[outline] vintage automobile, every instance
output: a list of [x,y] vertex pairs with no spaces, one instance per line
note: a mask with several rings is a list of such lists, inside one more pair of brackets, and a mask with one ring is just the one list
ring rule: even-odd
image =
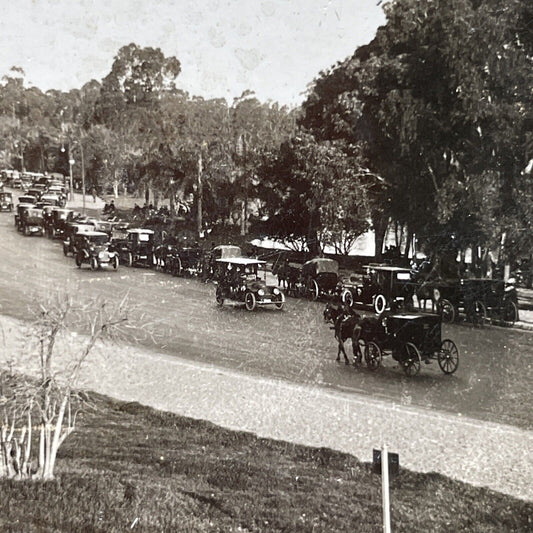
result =
[[39,201],[46,205],[50,205],[59,207],[63,207],[60,198],[56,194],[55,194],[46,193],[42,194]]
[[411,269],[387,265],[375,265],[371,264],[365,266],[366,271],[361,284],[351,277],[351,282],[341,283],[339,290],[342,302],[351,306],[356,305],[371,306],[378,315],[393,305],[397,308],[402,306],[407,307],[411,306],[416,285],[412,279]]
[[44,236],[43,216],[42,209],[34,207],[29,207],[28,209],[23,211],[20,218],[20,230],[25,236],[35,235]]
[[64,234],[63,235],[64,239],[63,244],[63,254],[67,257],[70,253],[75,257],[78,251],[77,244],[76,235],[83,233],[94,232],[94,226],[72,222],[68,222],[66,225]]
[[282,291],[276,286],[269,286],[259,277],[258,272],[259,267],[265,264],[265,261],[241,257],[217,259],[216,270],[217,285],[216,292],[216,301],[219,306],[223,305],[226,300],[244,304],[247,311],[252,311],[260,306],[273,305],[278,309],[283,309],[285,301],[285,297]]
[[35,203],[30,203],[22,202],[17,204],[15,213],[14,218],[14,222],[16,227],[18,231],[22,231],[22,221],[25,214],[28,210],[35,207]]
[[298,296],[305,296],[310,300],[316,301],[319,298],[325,296],[332,296],[336,294],[339,277],[339,267],[336,260],[316,257],[302,264],[299,282],[295,285]]
[[76,252],[75,259],[76,264],[80,269],[83,263],[88,263],[93,271],[103,267],[111,267],[117,271],[119,264],[119,260],[118,253],[109,249],[109,236],[102,232],[89,231],[84,233],[79,233],[74,236]]
[[45,188],[43,187],[31,186],[26,192],[27,195],[32,196],[36,198],[36,200],[40,200],[40,199],[44,192]]
[[150,229],[140,228],[126,229],[127,235],[125,239],[112,238],[110,250],[117,252],[121,263],[131,266],[143,266],[152,267],[154,263],[154,231]]
[[11,212],[12,211],[14,206],[12,193],[7,191],[5,192],[0,192],[0,211],[7,211]]
[[453,341],[449,339],[442,340],[442,320],[440,315],[424,313],[402,313],[386,312],[376,318],[366,319],[361,322],[362,328],[360,341],[367,366],[374,371],[381,365],[383,355],[390,353],[394,359],[401,365],[406,375],[413,376],[419,373],[422,361],[429,363],[431,359],[436,359],[442,372],[446,374],[452,374],[457,370],[459,363],[459,353],[457,347]]
[[[70,209],[53,206],[50,211],[50,217],[46,224],[47,233],[50,238],[63,238],[67,232],[67,225],[71,218],[74,212]],[[47,209],[46,207],[42,209]]]
[[468,279],[437,281],[433,282],[432,286],[434,294],[434,299],[437,303],[437,309],[444,322],[455,322],[462,311],[467,320],[476,326],[482,326],[491,321],[498,321],[513,325],[519,318],[517,291],[512,279],[508,281],[488,279],[473,278]]
[[20,195],[18,198],[18,202],[21,204],[31,204],[35,205],[39,199],[35,196],[30,195],[26,194],[23,194],[25,195]]
[[239,246],[231,245],[220,245],[214,247],[209,251],[205,253],[201,263],[201,275],[204,280],[216,279],[216,274],[218,270],[216,267],[218,259],[226,259],[238,257],[242,257],[242,251]]

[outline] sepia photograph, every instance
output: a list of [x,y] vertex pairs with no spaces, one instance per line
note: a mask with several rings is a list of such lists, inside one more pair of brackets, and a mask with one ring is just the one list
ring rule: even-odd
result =
[[524,0],[23,0],[3,3],[0,21],[0,532],[116,532],[531,533],[533,523],[533,2]]

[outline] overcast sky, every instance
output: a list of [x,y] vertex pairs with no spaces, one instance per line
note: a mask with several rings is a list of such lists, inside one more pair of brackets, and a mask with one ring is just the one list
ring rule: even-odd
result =
[[109,71],[114,57],[121,46],[131,43],[161,48],[164,54],[176,56],[181,61],[182,71],[177,81],[179,87],[195,95],[232,99],[247,89],[253,90],[262,101],[271,100],[290,105],[301,103],[307,85],[319,72],[351,54],[357,47],[370,41],[385,20],[378,0],[12,0],[0,0],[0,76],[6,74],[12,65],[25,69],[27,82],[44,90],[78,88],[91,79],[101,80]]

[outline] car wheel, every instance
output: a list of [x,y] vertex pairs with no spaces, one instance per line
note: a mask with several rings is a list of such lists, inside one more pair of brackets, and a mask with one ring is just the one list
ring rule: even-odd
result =
[[131,252],[128,252],[127,260],[127,264],[130,268],[133,264],[133,256]]
[[345,304],[351,307],[353,306],[354,300],[353,295],[351,291],[347,289],[344,289],[341,295],[341,301]]
[[256,299],[255,295],[251,292],[247,292],[245,296],[245,305],[247,310],[249,311],[253,311],[256,307]]
[[64,244],[63,249],[64,256],[68,256],[68,249],[66,245],[65,246]]
[[92,257],[90,261],[91,270],[95,271],[97,270],[99,266],[98,261],[95,257]]
[[79,268],[81,268],[82,264],[82,259],[80,255],[76,255],[75,260],[76,266]]
[[119,264],[119,259],[117,255],[116,255],[113,260],[113,268],[114,270],[118,270]]

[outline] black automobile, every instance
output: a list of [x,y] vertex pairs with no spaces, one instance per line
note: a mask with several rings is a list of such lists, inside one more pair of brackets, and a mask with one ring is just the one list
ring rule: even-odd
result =
[[154,264],[154,231],[150,229],[140,228],[126,229],[127,235],[126,239],[116,238],[112,239],[111,244],[111,249],[117,252],[121,263],[130,266],[141,266],[152,267]]
[[259,267],[263,266],[266,262],[254,259],[238,257],[217,260],[216,269],[217,287],[215,296],[217,304],[221,306],[227,301],[243,304],[248,311],[252,311],[259,307],[272,305],[281,310],[284,306],[285,297],[282,291],[276,286],[269,286],[259,276]]
[[78,242],[76,238],[77,235],[83,233],[94,232],[94,226],[72,222],[67,222],[63,236],[63,252],[66,257],[71,254],[75,257],[78,251]]
[[71,209],[56,207],[52,207],[50,210],[50,216],[46,223],[47,233],[50,238],[64,238],[67,231],[67,225],[73,213]]
[[22,221],[25,214],[28,210],[35,207],[35,203],[33,202],[30,203],[22,202],[17,204],[15,213],[14,218],[15,227],[16,227],[18,231],[22,231]]
[[29,236],[34,235],[43,236],[44,234],[43,216],[42,209],[34,207],[30,207],[22,212],[20,220],[20,230],[24,235]]
[[471,279],[436,281],[432,283],[434,298],[437,303],[437,310],[445,322],[453,322],[457,320],[462,312],[465,316],[466,320],[477,326],[482,326],[491,320],[503,322],[512,326],[519,318],[517,290],[512,280],[507,281],[496,279],[471,278]]
[[88,263],[93,271],[103,267],[111,267],[117,271],[119,264],[119,260],[118,253],[109,249],[109,237],[106,233],[90,231],[85,233],[79,233],[74,236],[76,251],[75,259],[76,265],[80,268],[84,263]]
[[366,272],[361,283],[354,278],[339,285],[339,290],[342,302],[352,305],[372,306],[377,315],[393,307],[411,307],[416,284],[413,282],[411,269],[386,265],[365,265]]
[[14,206],[12,193],[7,191],[5,192],[0,192],[0,211],[7,211],[12,212]]

